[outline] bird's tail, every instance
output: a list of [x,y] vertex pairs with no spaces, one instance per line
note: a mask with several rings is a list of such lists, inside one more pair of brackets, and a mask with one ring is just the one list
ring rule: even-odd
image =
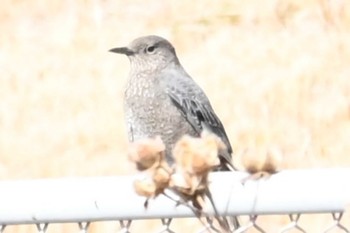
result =
[[238,169],[234,166],[232,162],[227,160],[226,157],[220,156],[219,155],[220,161],[220,166],[215,170],[218,171],[238,171]]

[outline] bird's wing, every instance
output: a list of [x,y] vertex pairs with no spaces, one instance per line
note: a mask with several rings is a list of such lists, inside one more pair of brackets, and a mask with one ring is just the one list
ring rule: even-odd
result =
[[[204,93],[199,86],[194,83],[191,79],[187,79],[184,83],[180,82],[180,84],[168,86],[167,91],[168,94],[174,104],[181,112],[197,133],[200,135],[204,127],[205,128],[212,132],[221,138],[221,139],[225,144],[227,148],[229,158],[224,158],[230,161],[231,159],[232,148],[224,128],[221,122],[217,116],[212,108],[210,103],[208,99]],[[192,82],[189,84],[185,82]]]

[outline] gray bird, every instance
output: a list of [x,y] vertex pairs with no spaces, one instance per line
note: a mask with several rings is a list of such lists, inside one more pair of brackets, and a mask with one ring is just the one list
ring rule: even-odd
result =
[[186,134],[193,136],[199,136],[204,128],[219,136],[228,148],[224,151],[220,151],[219,155],[221,163],[219,170],[236,170],[232,164],[231,160],[232,148],[224,128],[220,120],[215,113],[206,95],[193,79],[189,76],[180,63],[178,59],[174,48],[171,43],[162,37],[152,35],[138,38],[133,41],[126,47],[120,47],[109,50],[113,52],[127,55],[130,61],[131,67],[124,97],[124,106],[129,140],[133,141],[144,138],[154,137],[160,135],[166,146],[166,158],[168,163],[172,164],[174,160],[171,153],[173,147],[180,137]]

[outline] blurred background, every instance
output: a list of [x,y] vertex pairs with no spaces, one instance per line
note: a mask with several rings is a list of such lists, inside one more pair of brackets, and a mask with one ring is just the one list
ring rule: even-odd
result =
[[[0,176],[2,180],[81,176],[102,176],[130,174],[130,166],[126,157],[127,139],[124,126],[122,98],[130,63],[126,57],[107,52],[110,48],[126,45],[136,37],[152,34],[163,36],[172,42],[184,67],[206,92],[216,112],[222,120],[235,151],[234,160],[238,163],[246,152],[260,156],[272,148],[277,149],[283,157],[281,169],[297,168],[350,167],[350,2],[346,0],[249,0],[245,1],[231,0],[156,1],[64,0],[40,1],[1,0],[0,13]],[[300,220],[310,232],[320,232],[331,216],[305,216]],[[288,222],[286,217],[263,217],[261,223],[270,232],[275,232],[280,225]],[[134,232],[154,231],[159,228],[158,221],[142,221],[134,224]],[[117,231],[117,223],[93,223],[90,232]],[[50,225],[48,232],[78,231],[77,225],[67,224],[63,225]],[[10,226],[5,232],[28,232],[35,230],[35,226]],[[192,233],[196,227],[193,220],[176,220],[182,230],[187,228]]]

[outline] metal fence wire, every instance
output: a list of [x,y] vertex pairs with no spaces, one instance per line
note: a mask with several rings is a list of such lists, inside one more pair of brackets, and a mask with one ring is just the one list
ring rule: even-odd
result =
[[[216,210],[210,205],[205,206],[202,216],[198,217],[186,204],[180,204],[167,196],[161,195],[154,199],[149,201],[147,209],[144,205],[145,199],[135,194],[132,184],[135,176],[49,179],[41,180],[0,181],[0,232],[11,232],[11,225],[34,224],[38,233],[50,232],[51,225],[70,223],[77,223],[77,232],[92,232],[91,226],[97,222],[108,221],[116,225],[116,232],[288,232],[350,232],[350,217],[347,209],[350,199],[350,186],[346,182],[350,176],[350,169],[316,169],[314,170],[292,170],[280,172],[268,178],[257,180],[249,180],[242,185],[242,179],[247,177],[247,173],[237,172],[218,172],[210,175],[210,190]],[[154,227],[150,230],[134,227],[142,220],[151,220]],[[197,223],[197,228],[190,228],[180,224],[185,218]],[[227,223],[227,228],[223,229],[217,221],[218,217],[216,213]],[[232,223],[233,216],[238,216],[240,225],[237,229]]]

